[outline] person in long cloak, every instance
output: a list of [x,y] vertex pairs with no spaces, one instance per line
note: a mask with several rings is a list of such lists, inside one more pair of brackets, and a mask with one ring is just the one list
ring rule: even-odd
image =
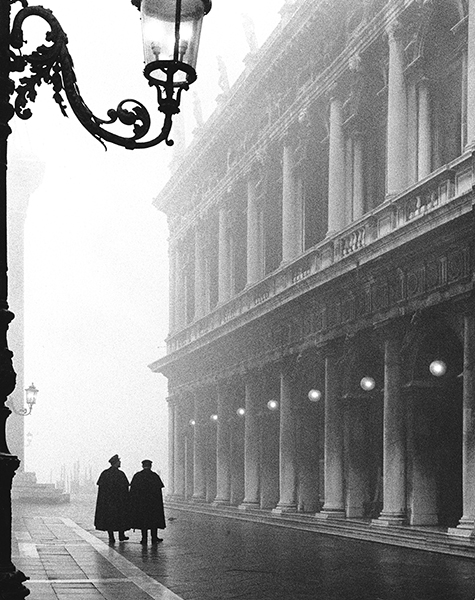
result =
[[109,459],[110,467],[102,472],[97,482],[98,487],[98,491],[95,514],[94,525],[97,530],[107,531],[109,536],[109,543],[115,543],[114,531],[119,531],[119,542],[129,539],[125,534],[126,530],[130,529],[129,482],[124,472],[119,469],[121,462],[117,454]]
[[148,532],[150,529],[152,545],[162,541],[158,536],[158,529],[165,529],[166,525],[164,511],[162,490],[164,485],[159,475],[151,469],[152,465],[152,461],[143,459],[142,464],[143,469],[135,474],[132,479],[130,489],[131,515],[131,528],[136,529],[140,529],[142,534],[141,544],[146,545],[147,543]]

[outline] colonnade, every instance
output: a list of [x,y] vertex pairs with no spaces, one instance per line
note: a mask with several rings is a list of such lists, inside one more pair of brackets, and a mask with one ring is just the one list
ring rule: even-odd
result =
[[[320,351],[320,359],[324,364],[323,397],[319,423],[310,417],[312,407],[303,394],[296,363],[292,361],[246,373],[239,384],[224,379],[169,398],[170,453],[168,495],[177,501],[209,502],[219,505],[237,505],[242,510],[264,508],[280,513],[312,510],[317,518],[363,517],[364,508],[364,466],[369,457],[365,453],[364,426],[365,412],[356,401],[349,407],[343,403],[341,349],[337,342]],[[364,402],[382,402],[382,506],[374,524],[390,525],[406,523],[411,511],[407,501],[408,469],[407,421],[408,401],[404,396],[404,379],[401,366],[401,349],[404,331],[399,325],[390,323],[378,332],[384,365],[383,397]],[[463,350],[463,424],[462,481],[463,513],[459,525],[449,531],[463,536],[474,529],[475,504],[475,405],[475,312],[470,308],[464,313]],[[185,485],[187,475],[185,443],[187,437],[193,446],[192,481]],[[271,388],[277,392],[278,410],[272,415],[266,407]],[[418,516],[413,508],[413,523],[424,522],[424,515]],[[345,450],[345,434],[352,453],[348,459],[348,446]],[[235,413],[237,407],[245,409],[241,418]],[[318,475],[319,464],[323,470],[323,477]],[[323,448],[323,456],[319,456],[318,447]],[[418,486],[414,485],[414,495],[418,494]],[[319,480],[323,482],[323,489],[319,489]],[[350,418],[344,418],[347,410]]]
[[[421,72],[414,80],[406,71],[403,29],[396,20],[387,27],[388,51],[386,153],[386,193],[389,198],[429,175],[431,170],[431,107],[428,82]],[[345,129],[344,108],[347,91],[338,83],[332,87],[327,96],[329,111],[327,155],[328,178],[327,201],[327,237],[338,233],[353,220],[360,218],[371,207],[365,205],[363,137],[358,130],[352,132],[350,145]],[[210,274],[206,256],[207,249],[203,229],[210,217],[193,222],[187,236],[174,239],[170,247],[170,331],[175,332],[186,326],[190,319],[183,300],[185,296],[184,257],[184,247],[194,239],[194,320],[203,317],[211,310],[209,287]],[[298,125],[290,125],[273,143],[277,144],[280,157],[282,186],[281,194],[282,210],[282,265],[294,260],[304,251],[304,212],[302,204],[302,176],[297,172],[299,131],[293,131]],[[265,215],[259,198],[258,183],[267,167],[257,160],[242,174],[246,208],[247,234],[236,242],[245,245],[247,260],[246,286],[252,286],[264,277],[266,270],[264,228]],[[233,298],[231,271],[233,248],[229,241],[230,230],[229,215],[225,193],[217,209],[218,230],[217,240],[218,264],[217,301],[219,305]],[[467,106],[475,106],[475,10],[473,3],[469,3],[465,88]],[[466,149],[475,146],[475,112],[469,109],[466,114]],[[318,140],[309,141],[318,144]]]

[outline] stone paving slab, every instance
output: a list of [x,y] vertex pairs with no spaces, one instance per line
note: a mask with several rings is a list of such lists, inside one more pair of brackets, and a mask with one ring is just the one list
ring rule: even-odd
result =
[[82,528],[71,519],[62,517],[24,516],[14,521],[12,548],[13,560],[16,567],[27,574],[30,578],[25,584],[31,592],[30,598],[38,600],[182,600],[182,598],[148,575],[117,552],[107,544]]

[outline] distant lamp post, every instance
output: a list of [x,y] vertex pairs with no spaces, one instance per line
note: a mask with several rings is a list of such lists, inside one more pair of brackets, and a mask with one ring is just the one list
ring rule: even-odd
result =
[[374,378],[367,376],[366,376],[361,379],[360,383],[360,387],[365,391],[372,391],[375,387],[375,382]]
[[29,447],[31,444],[32,443],[33,435],[31,432],[28,432],[26,436],[26,447]]
[[[7,331],[13,316],[8,306],[7,263],[7,147],[11,129],[9,123],[15,114],[22,119],[28,119],[33,115],[28,103],[35,101],[39,86],[43,83],[51,85],[54,92],[53,97],[62,112],[66,117],[65,96],[73,112],[79,121],[92,136],[102,143],[108,142],[130,149],[148,148],[163,142],[172,146],[170,136],[173,116],[180,112],[181,95],[196,79],[196,62],[203,17],[211,10],[211,0],[132,0],[132,4],[141,10],[146,67],[144,73],[149,84],[157,89],[158,110],[164,115],[162,125],[157,133],[150,133],[152,118],[143,103],[130,99],[123,100],[103,118],[94,115],[81,96],[68,47],[68,37],[51,11],[41,6],[28,6],[28,0],[0,0],[0,599],[21,600],[30,592],[22,583],[28,578],[13,565],[11,558],[11,488],[13,477],[20,464],[19,458],[10,453],[6,440],[6,423],[11,411],[5,403],[15,388],[16,377],[12,362],[12,352],[8,349]],[[25,47],[23,25],[29,17],[39,18],[49,26],[44,43],[29,55]],[[129,127],[130,135],[124,136],[109,129],[117,125]],[[35,396],[31,395],[27,400],[29,415],[35,402]],[[12,8],[19,6],[11,23]],[[12,79],[12,74],[19,74],[18,82]],[[101,45],[108,44],[107,39],[101,39]],[[86,31],[85,42],[89,43]]]
[[196,423],[197,422],[193,419],[191,419],[189,420],[189,424],[191,427],[195,427]]
[[279,406],[279,404],[277,400],[269,400],[267,403],[267,407],[270,411],[274,411],[278,410]]
[[218,420],[218,416],[217,414],[213,414],[210,416],[210,420],[213,422],[217,422]]
[[8,402],[10,407],[14,413],[20,416],[27,416],[31,414],[33,407],[36,403],[37,395],[39,390],[32,383],[29,387],[25,389],[25,401],[28,408],[16,408],[12,400]]
[[322,392],[319,390],[315,389],[311,389],[308,393],[308,399],[312,402],[318,402],[322,397]]
[[436,377],[441,377],[446,374],[447,370],[447,366],[446,364],[443,360],[437,359],[435,360],[434,360],[430,363],[429,368],[430,373]]
[[241,407],[240,407],[236,410],[236,414],[240,417],[244,417],[245,415],[245,408]]

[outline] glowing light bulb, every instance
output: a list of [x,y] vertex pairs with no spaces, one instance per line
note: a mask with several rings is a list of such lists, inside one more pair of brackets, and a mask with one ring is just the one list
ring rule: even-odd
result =
[[429,366],[429,369],[432,375],[439,377],[444,376],[447,370],[447,366],[445,362],[437,359],[437,360],[432,361]]
[[375,387],[375,380],[371,377],[366,376],[361,379],[360,384],[361,388],[365,391],[370,391],[374,389]]
[[212,421],[216,422],[218,419],[218,415],[216,414],[212,414],[210,417],[211,421]]
[[243,417],[245,414],[245,409],[241,407],[236,410],[236,414],[241,417]]
[[315,389],[311,389],[308,393],[308,399],[313,402],[316,402],[320,400],[322,396],[322,394],[320,390]]
[[275,400],[270,400],[269,402],[268,400],[267,406],[269,410],[274,411],[278,409],[279,403]]

